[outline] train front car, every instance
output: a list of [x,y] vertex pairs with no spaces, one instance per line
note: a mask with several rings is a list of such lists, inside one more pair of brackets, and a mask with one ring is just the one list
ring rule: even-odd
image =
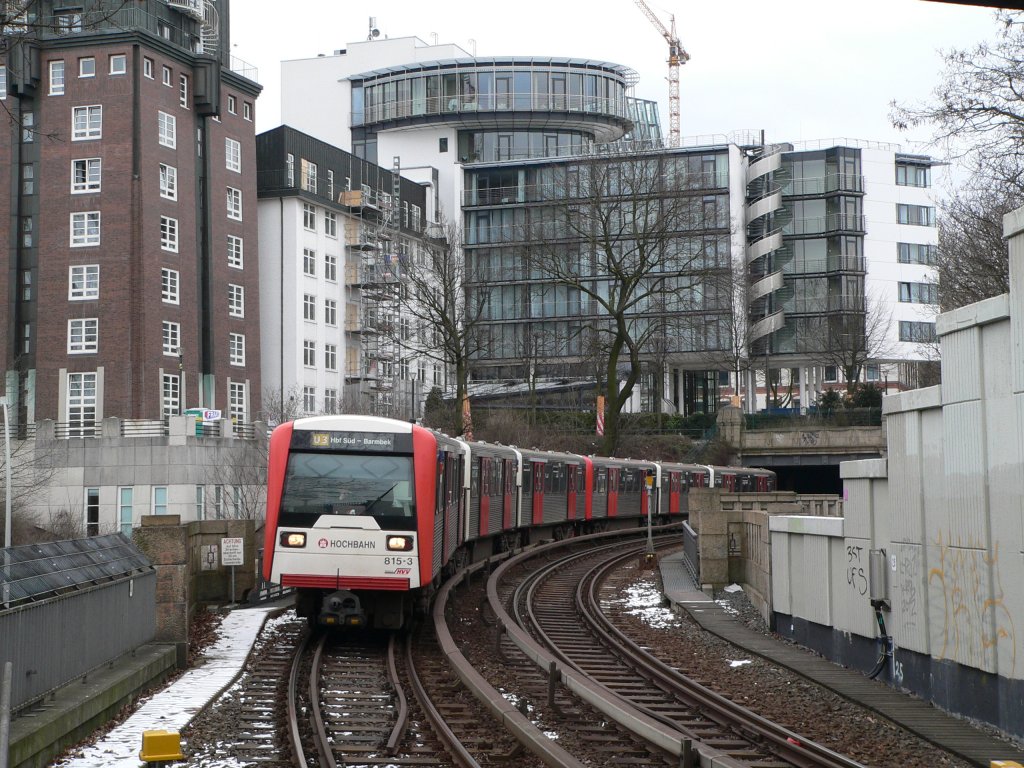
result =
[[434,532],[438,445],[433,433],[402,421],[364,416],[339,415],[301,419],[278,426],[271,435],[268,474],[268,498],[264,569],[266,579],[297,590],[296,611],[312,624],[398,628],[416,600],[433,578]]

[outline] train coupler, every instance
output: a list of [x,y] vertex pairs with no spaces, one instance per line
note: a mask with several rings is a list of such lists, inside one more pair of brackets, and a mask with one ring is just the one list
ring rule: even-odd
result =
[[355,594],[346,590],[339,590],[326,595],[323,599],[317,621],[319,625],[331,627],[365,627],[367,620],[359,599]]

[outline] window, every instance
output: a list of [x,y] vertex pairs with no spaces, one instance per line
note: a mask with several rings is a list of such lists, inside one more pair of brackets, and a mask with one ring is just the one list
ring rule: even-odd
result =
[[337,346],[333,344],[325,344],[325,369],[332,372],[337,370]]
[[49,61],[49,95],[63,95],[65,91],[65,64],[63,60]]
[[170,88],[172,84],[172,73],[171,68],[167,66],[162,66],[162,84]]
[[63,11],[56,13],[56,24],[58,33],[63,34],[67,34],[81,32],[83,28],[83,12],[79,10]]
[[34,165],[31,163],[26,163],[22,165],[22,193],[25,195],[34,195]]
[[252,104],[249,102],[243,102],[243,118],[247,121],[252,121]]
[[161,248],[171,252],[178,252],[178,223],[177,219],[164,216],[160,216],[160,234]]
[[229,361],[231,365],[240,366],[245,366],[245,335],[236,333],[229,333]]
[[133,522],[133,487],[119,487],[118,492],[119,498],[118,502],[119,506],[119,513],[118,515],[121,534],[130,538]]
[[98,318],[80,318],[68,320],[68,354],[75,354],[94,353],[98,351]]
[[439,153],[446,153],[448,150],[448,137],[440,137],[439,140],[439,150],[438,148]]
[[399,361],[399,375],[402,380],[408,380],[410,376],[410,365],[408,359],[403,359]]
[[309,340],[305,340],[303,350],[303,363],[305,367],[315,367],[316,363],[316,345],[315,341]]
[[421,231],[421,208],[414,204],[411,207],[411,228],[415,231]]
[[935,207],[903,204],[897,204],[897,209],[898,223],[923,226],[935,226]]
[[238,424],[245,423],[247,415],[247,390],[245,382],[229,382],[228,393],[229,417],[233,422]]
[[870,364],[865,366],[865,377],[866,381],[880,381],[880,367],[876,364]]
[[316,193],[318,189],[318,166],[315,164],[304,159],[302,160],[303,180],[303,189],[311,192]]
[[325,299],[324,310],[324,320],[326,325],[331,326],[336,326],[337,322],[337,301],[334,299]]
[[101,187],[101,158],[88,158],[86,159],[77,159],[72,161],[72,193],[82,193],[99,191]]
[[235,220],[242,220],[242,195],[241,190],[227,186],[227,218]]
[[205,486],[197,485],[195,490],[196,512],[196,520],[201,521],[205,519]]
[[897,243],[898,253],[898,261],[901,263],[909,263],[930,265],[935,266],[937,259],[937,246],[933,244],[901,243]]
[[228,95],[227,99],[228,111],[231,114],[237,114],[236,97],[233,95]]
[[116,54],[109,57],[109,73],[112,75],[123,75],[127,72],[126,58],[126,54]]
[[175,116],[159,111],[158,119],[159,144],[171,148],[176,148],[176,120]]
[[34,113],[30,111],[22,112],[21,120],[22,132],[22,141],[25,143],[33,143],[35,135],[34,122]]
[[74,437],[94,435],[97,412],[97,373],[68,373],[67,378],[67,398],[66,403],[68,424],[69,428],[68,435]]
[[287,185],[290,187],[294,186],[294,155],[290,153],[286,155],[286,163]]
[[166,515],[168,511],[168,495],[166,486],[154,486],[152,490],[152,514],[157,515]]
[[22,281],[23,301],[31,301],[32,297],[32,270],[23,270],[22,274],[23,276]]
[[181,406],[180,392],[181,378],[180,374],[162,374],[162,380],[161,411],[163,420],[175,415],[180,415],[182,411]]
[[400,338],[404,341],[410,340],[411,336],[411,322],[410,318],[404,316],[400,318]]
[[417,379],[421,382],[426,382],[426,363],[420,360],[417,364]]
[[315,400],[316,402],[315,387],[307,386],[303,386],[303,410],[307,413],[314,413],[316,409]]
[[923,343],[935,342],[937,338],[935,327],[935,323],[931,322],[899,321],[899,337],[900,341]]
[[178,271],[170,268],[161,268],[161,282],[162,302],[178,305],[180,302],[179,287],[180,277]]
[[316,210],[314,206],[307,203],[303,203],[303,220],[304,228],[311,231],[315,231],[316,227]]
[[241,172],[240,147],[240,142],[231,138],[225,138],[225,145],[226,167],[228,171]]
[[79,247],[100,245],[100,211],[94,211],[90,212],[79,212],[71,214],[71,238],[70,243],[71,247]]
[[102,105],[92,105],[73,108],[73,127],[72,140],[85,140],[102,138]]
[[189,106],[189,96],[188,98],[189,88],[188,77],[183,74],[179,76],[179,105],[187,109]]
[[905,303],[913,303],[934,304],[938,304],[938,288],[937,284],[910,282],[899,282],[899,301]]
[[305,321],[315,321],[316,308],[316,297],[310,294],[305,294],[303,302],[303,317]]
[[32,216],[25,216],[21,218],[22,224],[22,240],[24,248],[31,248],[33,245],[34,221]]
[[926,166],[922,166],[903,164],[896,164],[896,184],[900,186],[930,187],[930,168]]
[[23,327],[23,354],[29,354],[31,350],[31,326],[29,323],[25,323]]
[[337,218],[335,212],[325,211],[324,219],[325,231],[326,237],[337,238]]
[[90,537],[99,535],[100,531],[100,494],[98,488],[85,488],[85,521],[86,535]]
[[334,200],[334,171],[328,168],[327,173],[327,195],[330,199]]
[[163,355],[176,357],[179,355],[180,343],[180,323],[171,321],[162,321],[162,349]]
[[152,79],[154,78],[153,69],[153,60],[147,57],[144,57],[143,62],[143,73],[146,78]]
[[69,291],[68,298],[73,301],[82,300],[91,300],[99,298],[99,276],[100,272],[99,265],[74,265],[69,268]]
[[337,390],[332,388],[325,389],[324,404],[324,412],[329,414],[338,413],[338,397]]
[[160,163],[159,168],[160,196],[172,200],[177,200],[177,173],[175,167]]
[[303,249],[303,274],[312,277],[316,275],[316,255],[314,250],[310,249]]
[[229,316],[241,318],[244,317],[244,287],[236,284],[228,284],[228,294]]
[[223,486],[219,485],[214,485],[214,498],[213,502],[214,516],[215,519],[223,519]]
[[331,254],[325,253],[324,276],[327,281],[333,282],[337,282],[337,257]]
[[94,57],[83,57],[78,59],[79,67],[79,78],[88,78],[95,77],[96,71],[96,63]]
[[237,269],[243,269],[243,241],[241,237],[229,235],[227,237],[228,263],[229,267]]

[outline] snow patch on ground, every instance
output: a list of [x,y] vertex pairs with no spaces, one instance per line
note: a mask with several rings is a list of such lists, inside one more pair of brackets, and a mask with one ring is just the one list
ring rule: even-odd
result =
[[[267,616],[276,607],[267,607],[232,611],[219,626],[219,637],[203,656],[199,666],[190,670],[165,689],[141,702],[135,713],[96,743],[83,749],[79,755],[55,764],[56,768],[139,768],[143,732],[149,730],[181,731],[239,672]],[[232,759],[205,763],[208,768],[236,768],[243,765]]]
[[624,590],[626,597],[624,602],[627,613],[640,619],[653,628],[662,629],[672,628],[680,626],[678,618],[671,609],[663,605],[663,596],[657,585],[652,581],[637,581]]

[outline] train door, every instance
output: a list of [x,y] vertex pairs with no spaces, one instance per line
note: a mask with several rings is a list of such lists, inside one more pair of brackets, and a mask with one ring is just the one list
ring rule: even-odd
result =
[[618,510],[618,496],[620,468],[608,468],[607,505],[607,516],[612,517],[616,515]]
[[577,480],[580,467],[577,465],[570,464],[566,466],[567,476],[566,504],[567,514],[567,519],[576,519],[577,491]]
[[680,493],[681,487],[680,478],[681,476],[679,472],[669,472],[668,482],[669,488],[669,514],[680,514]]
[[729,473],[722,473],[722,489],[729,492],[737,492],[736,483],[736,474],[731,472]]
[[539,524],[543,522],[543,511],[546,468],[544,462],[531,462],[533,471],[532,494],[532,524]]
[[492,460],[490,457],[480,457],[479,464],[479,521],[478,532],[480,536],[486,536],[489,531],[489,522],[491,466]]
[[502,528],[506,530],[512,528],[512,520],[514,505],[515,471],[515,463],[511,460],[504,460],[504,497],[502,520]]

